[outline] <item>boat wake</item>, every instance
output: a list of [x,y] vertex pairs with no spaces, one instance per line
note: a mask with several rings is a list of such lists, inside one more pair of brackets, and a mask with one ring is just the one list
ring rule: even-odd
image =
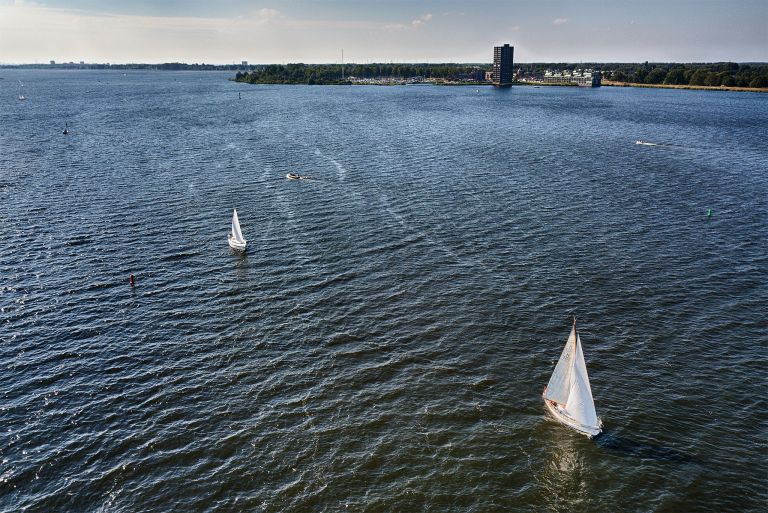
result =
[[337,169],[337,176],[340,181],[344,181],[347,174],[347,170],[337,161],[335,159],[324,154],[318,149],[316,149],[315,154],[330,161]]
[[695,148],[691,146],[686,146],[674,144],[662,143],[658,143],[647,141],[640,140],[636,140],[635,143],[637,145],[648,146],[652,147],[675,148],[683,149],[690,148]]

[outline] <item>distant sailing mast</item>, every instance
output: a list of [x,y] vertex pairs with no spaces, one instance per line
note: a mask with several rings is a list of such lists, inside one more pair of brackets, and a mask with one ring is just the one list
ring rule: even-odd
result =
[[344,81],[344,52],[342,47],[341,52],[341,63],[342,77],[342,81]]

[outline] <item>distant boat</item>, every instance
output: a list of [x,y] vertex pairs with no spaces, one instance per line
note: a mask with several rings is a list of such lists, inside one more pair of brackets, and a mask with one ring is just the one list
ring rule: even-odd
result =
[[64,134],[62,135],[67,135],[69,134],[68,127],[65,123],[65,127],[62,133]]
[[244,252],[246,249],[247,241],[243,238],[236,209],[234,209],[233,214],[231,225],[231,231],[228,235],[228,240],[229,246],[233,249],[237,251]]
[[576,322],[574,317],[572,330],[549,382],[542,395],[546,406],[555,419],[591,438],[602,432],[602,421],[597,417],[580,339],[576,329]]
[[294,173],[288,173],[286,176],[287,179],[292,180],[302,180],[309,179],[312,177],[308,176],[305,176]]
[[655,143],[639,140],[637,140],[636,143],[638,145],[657,146],[657,144]]
[[24,95],[23,90],[23,85],[20,80],[19,83],[19,90],[18,99],[19,101],[23,101],[27,100],[27,97]]

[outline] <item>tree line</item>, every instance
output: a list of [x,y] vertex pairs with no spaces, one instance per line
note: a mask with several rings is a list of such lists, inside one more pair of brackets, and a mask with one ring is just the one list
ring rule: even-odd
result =
[[273,64],[263,66],[251,72],[238,72],[235,77],[236,81],[258,84],[262,83],[277,84],[289,83],[296,84],[333,84],[346,83],[349,77],[372,79],[379,78],[409,78],[413,77],[432,78],[451,80],[466,80],[472,72],[478,69],[480,65],[462,64],[353,64],[345,65],[342,77],[342,66],[335,64],[298,64],[279,65]]
[[[622,82],[649,84],[679,85],[729,86],[760,88],[768,88],[768,64],[764,63],[646,63],[531,63],[515,64],[515,69],[524,73],[543,72],[549,69],[562,71],[588,68],[602,71],[604,79]],[[405,79],[415,77],[460,81],[469,79],[479,71],[491,71],[491,64],[388,64],[382,63],[345,65],[342,76],[342,66],[338,64],[297,64],[252,66],[252,71],[238,71],[234,80],[250,83],[290,84],[333,84],[348,83],[348,77],[371,79],[390,78]]]
[[618,64],[604,65],[603,78],[615,81],[648,84],[681,85],[745,87],[758,88],[768,88],[768,64],[760,63],[755,64],[721,63],[691,64],[663,63],[650,63],[646,62],[642,64]]

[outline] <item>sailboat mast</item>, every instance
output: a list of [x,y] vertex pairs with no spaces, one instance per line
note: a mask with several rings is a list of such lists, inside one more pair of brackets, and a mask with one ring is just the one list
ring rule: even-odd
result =
[[573,319],[573,327],[572,327],[574,342],[574,355],[577,345],[578,336],[576,326],[576,318],[574,314]]
[[342,47],[341,52],[341,60],[342,78],[342,82],[344,79],[344,52]]

